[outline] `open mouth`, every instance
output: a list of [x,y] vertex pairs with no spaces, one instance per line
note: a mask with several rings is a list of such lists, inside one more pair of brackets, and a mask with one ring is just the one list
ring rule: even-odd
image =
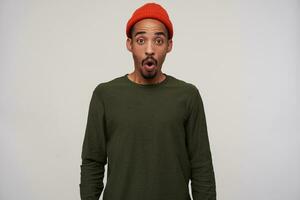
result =
[[151,71],[155,68],[156,64],[155,60],[151,59],[147,59],[149,60],[145,60],[143,64],[143,65],[146,69],[147,71]]
[[147,61],[145,64],[149,66],[155,65],[154,64],[154,62],[152,61]]

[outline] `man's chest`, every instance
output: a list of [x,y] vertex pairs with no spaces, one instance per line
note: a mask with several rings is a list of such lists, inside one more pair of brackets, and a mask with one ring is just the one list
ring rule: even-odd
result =
[[118,95],[112,95],[106,99],[105,106],[105,118],[108,132],[112,132],[131,129],[132,130],[145,130],[154,129],[157,127],[169,127],[183,126],[187,113],[187,100],[182,96],[175,93],[174,94],[170,93],[166,94],[161,93],[157,94],[139,94],[127,95],[122,93]]

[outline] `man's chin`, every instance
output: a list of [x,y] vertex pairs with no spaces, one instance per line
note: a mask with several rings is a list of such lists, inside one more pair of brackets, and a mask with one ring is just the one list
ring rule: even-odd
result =
[[156,77],[157,73],[156,69],[152,70],[154,71],[146,71],[142,70],[141,73],[142,71],[141,75],[142,75],[144,79],[152,79]]

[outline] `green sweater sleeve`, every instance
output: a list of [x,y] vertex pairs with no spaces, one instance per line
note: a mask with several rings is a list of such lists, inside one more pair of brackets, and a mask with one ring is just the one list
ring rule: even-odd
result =
[[104,124],[105,116],[105,112],[103,103],[99,97],[96,88],[93,92],[92,97],[90,101],[88,114],[86,127],[81,156],[82,160],[81,169],[80,195],[82,200],[98,200],[101,194],[104,187],[103,182],[105,168],[104,168],[107,162],[106,144],[105,135],[105,122]]
[[187,141],[187,145],[191,167],[191,184],[192,194],[193,200],[216,200],[216,193],[215,178],[210,148],[208,135],[207,130],[206,119],[202,100],[198,90],[194,85],[193,93],[189,101],[189,116],[186,125]]

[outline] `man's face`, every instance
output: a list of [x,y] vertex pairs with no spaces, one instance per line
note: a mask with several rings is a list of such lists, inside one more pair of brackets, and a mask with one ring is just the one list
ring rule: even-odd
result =
[[151,79],[160,74],[161,73],[161,69],[167,53],[171,51],[172,47],[172,40],[168,40],[168,33],[166,28],[163,23],[157,20],[153,19],[143,19],[134,25],[132,34],[132,38],[127,38],[127,43],[126,41],[127,49],[132,53],[134,61],[135,69],[137,71],[146,79]]

